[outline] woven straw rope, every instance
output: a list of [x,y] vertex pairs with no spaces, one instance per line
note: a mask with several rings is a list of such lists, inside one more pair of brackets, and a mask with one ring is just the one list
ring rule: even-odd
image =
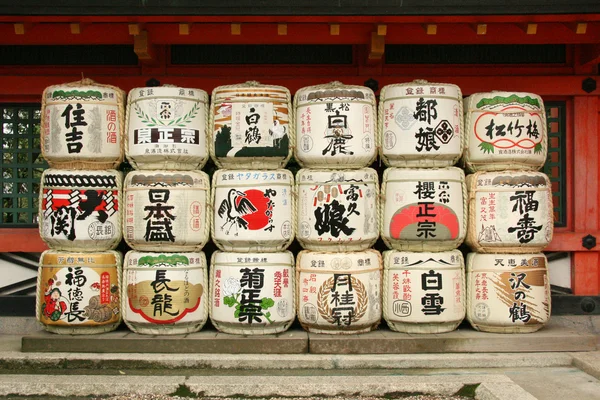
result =
[[[352,169],[366,167],[370,165],[375,161],[378,152],[377,129],[377,110],[375,96],[372,90],[364,86],[352,85],[346,85],[338,81],[334,81],[326,84],[317,85],[300,88],[294,97],[293,109],[293,113],[295,116],[295,120],[297,120],[298,98],[298,93],[301,91],[335,89],[371,91],[372,99],[370,103],[373,113],[373,134],[375,151],[370,159],[360,162],[352,163],[351,161],[346,161],[344,164],[346,169],[350,168]],[[294,156],[299,165],[304,168],[315,167],[313,168],[330,169],[336,169],[340,167],[339,159],[336,158],[334,164],[308,162],[304,162],[299,156],[300,153],[298,147],[297,148],[299,140],[296,140],[296,144],[294,147]],[[357,158],[354,156],[345,156],[349,160]]]
[[[270,85],[263,85],[255,81],[250,81],[240,84],[219,86],[213,90],[211,98],[209,125],[209,150],[210,156],[218,168],[264,168],[271,169],[284,168],[291,157],[295,146],[295,127],[292,106],[291,95],[288,89],[282,86]],[[218,158],[215,153],[215,118],[214,120],[217,98],[219,91],[230,89],[248,89],[250,88],[271,90],[278,90],[285,92],[288,111],[288,133],[289,143],[287,156],[282,159],[277,157],[233,157],[230,161],[226,157]],[[241,97],[242,100],[252,101],[252,97]]]
[[[206,257],[204,252],[197,252],[194,256],[199,255],[200,259],[200,265],[192,269],[202,269],[202,280],[204,287],[201,302],[203,304],[202,308],[201,321],[187,322],[182,323],[178,322],[170,324],[160,325],[153,323],[147,323],[148,327],[136,322],[132,322],[128,320],[128,310],[129,310],[127,293],[127,287],[129,283],[128,278],[124,275],[121,302],[121,307],[123,316],[123,320],[128,328],[134,332],[140,334],[163,335],[171,335],[197,332],[201,330],[208,320],[209,300],[208,269]],[[129,258],[132,252],[130,250],[125,257],[125,265],[128,265]],[[146,268],[134,267],[140,270],[144,270]],[[123,268],[124,274],[128,268]]]
[[[466,133],[463,115],[463,108],[462,91],[458,86],[453,84],[429,82],[425,80],[414,80],[416,81],[400,84],[395,84],[384,86],[380,92],[380,100],[378,108],[378,116],[377,145],[381,159],[387,167],[441,167],[455,165],[461,157],[464,150]],[[384,110],[387,90],[398,87],[407,87],[416,85],[439,86],[454,87],[457,91],[457,102],[459,106],[459,126],[461,134],[460,141],[459,154],[451,159],[439,160],[425,157],[415,161],[409,160],[392,160],[384,154],[383,150]],[[448,100],[449,96],[431,95],[427,95],[427,98],[444,98]]]
[[[402,251],[429,251],[436,252],[447,251],[455,249],[461,245],[466,235],[466,230],[468,221],[467,202],[467,191],[464,174],[462,170],[456,167],[447,167],[438,169],[440,173],[446,171],[459,171],[462,178],[460,181],[461,183],[463,211],[462,232],[463,236],[453,240],[435,241],[431,241],[431,244],[425,241],[411,241],[394,239],[390,238],[386,232],[387,226],[384,222],[386,194],[388,178],[390,170],[402,171],[402,168],[388,168],[384,171],[381,195],[381,204],[379,216],[380,232],[381,237],[385,244],[391,249]],[[445,181],[457,181],[454,179],[445,179]],[[410,169],[413,171],[418,169]]]
[[[272,170],[257,170],[257,171],[273,173],[284,172],[290,176],[290,184],[282,182],[274,183],[269,184],[272,186],[282,186],[289,187],[290,192],[291,210],[290,223],[291,221],[291,233],[289,238],[276,247],[262,247],[260,242],[256,240],[249,250],[245,247],[242,249],[236,249],[234,245],[230,245],[234,248],[230,249],[226,248],[221,242],[215,239],[216,237],[215,233],[216,221],[215,211],[216,207],[216,190],[219,185],[218,182],[221,175],[233,172],[239,172],[240,170],[221,169],[215,172],[212,178],[211,193],[211,202],[213,206],[210,212],[211,226],[211,236],[218,249],[225,252],[277,252],[283,252],[293,242],[296,230],[297,218],[296,219],[297,201],[295,192],[294,177],[292,172],[286,169]],[[258,184],[244,183],[237,183],[230,186],[243,187],[249,187],[256,188]],[[258,250],[252,250],[256,248]]]
[[[381,322],[381,315],[371,324],[363,324],[356,327],[356,325],[346,329],[334,326],[320,325],[307,322],[303,319],[300,307],[301,302],[300,297],[301,296],[299,284],[296,287],[295,297],[297,305],[297,319],[304,330],[311,332],[316,330],[338,335],[354,334],[368,332],[376,329]],[[298,254],[296,260],[296,268],[295,279],[298,284],[300,281],[301,272],[322,273],[335,273],[340,271],[329,270],[305,269],[301,268],[303,256],[310,254],[317,255],[338,255],[363,253],[364,254],[374,254],[377,258],[379,268],[371,268],[364,270],[354,272],[354,274],[370,273],[375,271],[379,271],[379,275],[380,285],[383,286],[383,260],[380,252],[373,249],[368,249],[361,252],[329,252],[302,250]],[[382,290],[380,290],[378,299],[380,306],[382,303]]]
[[[297,303],[295,294],[297,290],[295,279],[290,279],[291,290],[293,298],[291,314],[292,318],[288,321],[284,321],[284,324],[274,327],[265,323],[265,326],[259,327],[250,325],[247,327],[241,323],[239,328],[227,326],[227,322],[216,321],[213,315],[213,304],[215,272],[216,260],[216,255],[225,253],[220,251],[215,251],[212,255],[211,260],[210,283],[210,291],[209,300],[210,298],[209,316],[214,327],[221,332],[225,333],[251,335],[275,334],[286,331],[293,324],[297,308]],[[291,269],[291,277],[295,276],[294,267],[294,254],[287,250],[281,253],[289,254],[290,260],[290,264],[284,264]],[[281,263],[267,263],[266,265],[274,264],[277,265],[284,265]],[[247,265],[243,263],[234,263],[237,265]],[[230,266],[226,262],[220,265]],[[249,265],[257,265],[255,264],[246,264]]]
[[[474,251],[478,253],[513,253],[517,254],[541,252],[551,242],[553,234],[553,229],[551,229],[551,235],[548,243],[531,245],[527,244],[520,244],[506,245],[502,242],[496,245],[492,244],[483,244],[478,241],[478,228],[476,210],[476,196],[477,192],[512,192],[525,188],[478,188],[477,182],[478,176],[490,172],[481,171],[469,176],[468,186],[468,224],[467,235],[465,242]],[[545,174],[528,171],[507,171],[502,172],[511,176],[519,174],[533,174],[544,177],[546,184],[545,188],[526,188],[531,191],[545,191],[548,207],[548,211],[544,225],[553,227],[554,221],[553,215],[551,183],[549,179]]]
[[44,255],[50,253],[59,251],[53,250],[47,250],[42,253],[38,265],[37,284],[35,313],[37,322],[49,332],[60,334],[69,334],[73,335],[82,334],[95,334],[108,332],[116,330],[122,321],[122,314],[123,310],[122,303],[123,294],[122,287],[122,256],[120,252],[112,250],[105,251],[114,255],[117,272],[117,281],[120,299],[121,308],[117,322],[109,324],[89,327],[87,326],[64,326],[45,325],[41,320],[40,309],[42,304],[41,299],[42,281],[41,283]]
[[[462,254],[459,250],[452,250],[447,253],[453,253],[460,258],[460,262],[459,266],[461,273],[462,290],[461,291],[461,303],[463,306],[463,317],[458,320],[450,320],[431,323],[423,322],[402,322],[399,320],[392,320],[393,316],[389,315],[388,309],[389,305],[388,301],[391,295],[389,289],[390,276],[392,272],[391,263],[391,259],[400,252],[396,250],[386,250],[383,256],[384,260],[383,297],[383,316],[389,327],[392,331],[407,333],[440,333],[452,331],[458,327],[464,318],[466,312],[465,299],[466,295],[465,268],[465,263]],[[432,268],[413,268],[411,270],[429,270]],[[413,330],[410,326],[414,326]],[[398,270],[402,270],[400,267]]]
[[[537,95],[528,93],[528,95],[532,95],[538,99],[541,105],[539,112],[542,122],[544,134],[544,138],[541,142],[542,145],[541,164],[533,164],[524,160],[516,160],[512,158],[504,160],[475,162],[471,160],[469,141],[470,141],[470,132],[465,132],[463,160],[462,164],[469,172],[486,171],[517,170],[539,170],[543,165],[547,157],[547,140],[548,140],[545,108],[542,99]],[[474,96],[479,94],[473,94],[466,99],[467,104],[467,108],[464,120],[467,128],[471,128],[471,122],[474,117],[474,112],[485,112],[481,110],[472,108],[473,105],[476,100]],[[507,92],[492,92],[490,93],[482,93],[485,95],[500,95]],[[495,112],[501,114],[501,112]]]
[[[496,326],[490,325],[486,325],[485,322],[475,322],[472,317],[473,309],[473,291],[472,286],[474,286],[473,277],[473,262],[479,253],[470,253],[467,255],[466,266],[467,271],[466,274],[466,305],[467,309],[466,316],[467,320],[473,328],[479,331],[495,333],[523,333],[534,332],[542,328],[546,324],[528,325]],[[475,272],[489,272],[493,273],[510,272],[506,269],[489,267]],[[548,283],[546,287],[546,297],[548,300],[548,316],[551,317],[551,300],[550,287]],[[548,276],[548,262],[546,256],[542,253],[538,254],[527,254],[533,257],[544,257],[546,268],[543,268]]]
[[[211,225],[211,220],[210,216],[213,208],[212,207],[210,193],[210,180],[207,174],[202,171],[197,170],[193,171],[160,171],[164,174],[170,172],[185,174],[193,173],[202,175],[208,187],[202,188],[177,187],[171,189],[184,190],[201,190],[205,192],[206,203],[204,209],[205,221],[203,233],[203,239],[199,244],[189,245],[187,241],[183,244],[173,245],[166,243],[137,244],[129,241],[126,235],[123,235],[127,244],[133,249],[139,251],[164,252],[200,252],[210,239]],[[125,180],[125,186],[122,192],[148,190],[148,186],[132,188],[128,186],[131,181],[131,176],[136,173],[153,173],[156,171],[131,171],[127,176]],[[123,217],[123,231],[126,231],[125,220]],[[152,246],[149,251],[147,246]],[[125,192],[123,197],[127,197]]]
[[[204,105],[205,120],[204,129],[204,136],[206,156],[199,162],[192,163],[190,162],[182,162],[174,160],[170,160],[171,156],[167,154],[163,156],[167,158],[161,165],[155,162],[143,162],[145,169],[159,170],[162,169],[189,170],[198,170],[202,169],[208,160],[209,140],[208,132],[209,116],[208,94],[203,90],[194,88],[189,90],[199,91],[204,99],[198,100],[193,100],[187,97],[186,100],[195,101]],[[129,155],[129,132],[131,113],[131,107],[134,102],[131,99],[131,94],[136,90],[149,88],[134,88],[129,93],[126,109],[126,120],[127,122],[124,137],[124,150],[126,158],[134,169],[140,170],[139,162]],[[159,96],[151,95],[143,99],[158,98],[163,98],[166,96]],[[163,88],[180,88],[172,85],[162,85]],[[148,164],[157,164],[150,169]],[[139,98],[136,102],[142,101]]]
[[[117,212],[117,221],[116,228],[119,234],[114,237],[112,241],[103,241],[93,240],[91,244],[98,245],[104,243],[104,246],[92,247],[89,243],[85,245],[59,245],[50,243],[43,235],[43,228],[47,222],[45,220],[43,211],[44,195],[44,190],[45,186],[43,185],[44,179],[47,174],[56,172],[56,169],[47,169],[42,173],[41,182],[38,198],[38,213],[39,217],[38,230],[41,238],[51,249],[69,251],[81,251],[85,252],[113,250],[119,245],[123,237],[122,225],[124,220],[122,212],[123,198],[123,180],[121,172],[114,170],[99,171],[93,170],[89,171],[91,175],[100,175],[109,174],[115,177],[116,182],[117,198],[119,209]],[[83,171],[71,171],[74,172],[85,172]]]
[[[306,239],[302,239],[299,234],[300,219],[300,199],[297,200],[297,210],[295,214],[296,224],[295,236],[300,244],[304,249],[316,251],[324,251],[333,250],[342,252],[347,251],[360,251],[365,250],[373,246],[379,237],[379,210],[381,206],[379,203],[380,191],[378,176],[377,172],[370,168],[363,168],[356,170],[341,170],[310,169],[306,168],[298,171],[296,176],[300,177],[304,173],[333,173],[341,171],[351,173],[357,173],[372,172],[375,177],[374,182],[369,182],[363,181],[362,183],[375,184],[375,237],[367,241],[360,242],[356,241],[330,242],[332,243],[324,242],[320,243],[310,242]],[[300,186],[306,186],[323,185],[327,183],[314,181],[308,182],[297,179],[295,187],[296,196],[300,197]],[[327,184],[335,185],[336,183],[343,184],[359,183],[355,181],[346,181],[342,182],[328,182]],[[325,246],[328,250],[324,250]],[[354,244],[358,246],[351,246]]]
[[44,152],[46,139],[45,124],[40,124],[41,133],[40,131],[41,148],[42,154],[52,168],[63,169],[77,169],[100,170],[119,167],[124,158],[124,151],[123,146],[125,127],[124,104],[125,92],[119,88],[111,85],[100,84],[88,78],[81,79],[83,80],[57,85],[51,86],[45,89],[42,96],[41,115],[42,121],[45,117],[47,104],[46,95],[48,91],[53,90],[58,87],[78,87],[93,86],[105,88],[115,91],[117,100],[119,127],[119,142],[121,147],[119,157],[113,161],[102,161],[91,159],[86,159],[72,160],[77,156],[71,156],[66,159],[53,159]]

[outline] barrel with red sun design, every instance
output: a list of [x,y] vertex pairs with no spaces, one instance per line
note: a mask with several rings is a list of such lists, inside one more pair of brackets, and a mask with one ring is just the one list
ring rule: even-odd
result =
[[466,198],[465,177],[463,171],[454,167],[435,169],[409,169],[389,168],[384,172],[382,194],[385,201],[382,207],[381,235],[383,240],[390,248],[398,250],[421,251],[443,251],[455,249],[463,242],[466,232]]
[[292,194],[294,178],[290,171],[281,169],[277,170],[222,170],[215,172],[212,185],[213,189],[212,195],[214,205],[212,231],[213,242],[223,251],[244,252],[254,251],[267,252],[281,251],[287,248],[293,239],[295,228],[295,219],[292,212],[295,200]]

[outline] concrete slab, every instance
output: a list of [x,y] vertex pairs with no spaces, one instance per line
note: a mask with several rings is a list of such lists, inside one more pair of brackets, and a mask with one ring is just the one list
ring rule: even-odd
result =
[[573,366],[578,368],[597,379],[600,379],[600,351],[595,352],[581,353],[572,353],[573,361]]
[[600,399],[600,381],[584,372],[574,367],[565,367],[561,368],[516,368],[501,371],[514,382],[537,398],[542,399],[575,399],[596,400]]

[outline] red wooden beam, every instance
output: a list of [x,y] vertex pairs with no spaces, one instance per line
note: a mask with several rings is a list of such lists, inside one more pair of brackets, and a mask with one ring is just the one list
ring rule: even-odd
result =
[[0,252],[41,252],[48,249],[48,246],[41,240],[38,228],[0,228]]
[[581,65],[585,65],[596,64],[600,63],[600,44],[587,44],[581,46],[580,59],[579,61]]

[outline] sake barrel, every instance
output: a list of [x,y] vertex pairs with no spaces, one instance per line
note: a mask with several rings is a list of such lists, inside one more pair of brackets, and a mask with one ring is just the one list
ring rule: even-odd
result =
[[212,134],[212,139],[210,143],[210,154],[216,165],[223,168],[248,168],[275,169],[284,167],[291,156],[295,137],[294,125],[290,123],[291,117],[291,95],[288,89],[281,86],[261,85],[257,82],[247,82],[243,84],[216,87],[213,92],[210,115],[210,127]]
[[473,251],[484,253],[525,253],[540,252],[551,242],[553,234],[553,221],[552,188],[549,178],[545,174],[531,171],[507,171],[493,172],[480,172],[467,176],[467,184],[469,195],[469,206],[468,231],[466,242]]
[[376,112],[375,97],[372,90],[363,86],[344,85],[339,82],[332,82],[327,84],[300,88],[294,98],[294,107],[296,119],[296,130],[298,138],[295,149],[295,157],[301,166],[313,168],[359,168],[368,166],[374,161],[376,154],[375,134],[376,130]]
[[457,250],[436,253],[426,252],[403,252],[392,250],[384,252],[383,316],[391,330],[399,332],[410,333],[440,333],[452,331],[457,328],[464,318],[466,306],[465,297],[465,271],[464,260],[461,252]]
[[205,164],[208,158],[208,141],[207,133],[209,104],[207,92],[194,88],[183,88],[171,86],[134,88],[129,93],[127,107],[127,129],[125,149],[127,158],[132,166],[137,169],[148,170],[190,170],[201,169]]
[[210,223],[209,213],[211,209],[209,190],[209,179],[207,174],[201,171],[132,171],[126,177],[124,187],[126,207],[126,215],[124,219],[124,238],[128,245],[133,249],[140,251],[166,251],[170,252],[185,251],[200,251],[209,239]]
[[58,250],[81,251],[99,251],[113,249],[118,245],[122,237],[121,222],[121,200],[122,178],[121,173],[115,170],[100,171],[88,170],[71,170],[47,169],[42,173],[39,207],[39,223],[40,237],[53,249]]
[[48,250],[42,253],[38,271],[36,305],[36,319],[50,332],[62,334],[95,334],[115,330],[121,322],[121,308],[120,293],[121,265],[122,261],[121,254],[115,251],[87,252],[89,253]]
[[212,256],[211,262],[210,281],[211,292],[210,317],[213,324],[219,331],[226,333],[250,335],[258,335],[279,333],[288,329],[294,320],[296,310],[294,300],[295,285],[294,278],[294,258],[292,253],[288,251],[275,253],[237,253],[216,251]]
[[52,168],[100,170],[115,168],[123,161],[123,149],[122,140],[124,129],[124,92],[114,86],[99,84],[89,79],[85,79],[75,82],[47,87],[43,93],[41,115],[41,153]]
[[388,247],[398,250],[421,251],[445,251],[457,248],[465,238],[467,221],[465,176],[461,169],[454,167],[445,168],[413,169],[387,168],[384,173],[382,188],[383,203],[381,217],[381,237]]
[[547,132],[545,108],[541,97],[531,93],[494,91],[485,93],[475,93],[464,100],[465,124],[466,128],[465,141],[464,164],[471,171],[483,171],[517,169],[537,170],[545,164],[547,153]]
[[476,330],[498,333],[523,333],[534,332],[542,328],[549,320],[551,313],[550,283],[547,273],[547,259],[543,253],[525,254],[486,254],[470,253],[467,257],[467,319]]
[[280,169],[276,170],[217,170],[213,176],[212,190],[214,209],[212,215],[214,219],[212,225],[212,238],[218,248],[225,251],[244,252],[272,252],[285,250],[291,243],[294,237],[295,223],[293,212],[295,208],[295,198],[292,193],[294,181],[293,174],[287,170]]
[[305,249],[327,251],[341,251],[364,250],[373,245],[379,236],[378,217],[378,198],[379,188],[377,172],[369,167],[355,170],[326,170],[304,169],[299,171],[297,177],[298,208],[297,212],[298,226],[297,239]]
[[126,254],[124,264],[122,306],[124,323],[133,331],[141,334],[162,335],[191,333],[201,330],[208,318],[208,283],[206,257],[203,252],[171,253],[152,253],[131,251]]
[[463,100],[460,88],[456,85],[444,83],[432,83],[422,80],[417,80],[409,83],[388,85],[381,88],[378,119],[378,142],[381,158],[386,165],[397,167],[442,167],[454,165],[463,153]]
[[296,277],[298,288],[298,319],[304,329],[314,333],[337,334],[354,334],[368,332],[376,328],[380,323],[382,306],[381,302],[382,268],[381,254],[374,249],[357,252],[323,252],[301,251],[297,257]]

